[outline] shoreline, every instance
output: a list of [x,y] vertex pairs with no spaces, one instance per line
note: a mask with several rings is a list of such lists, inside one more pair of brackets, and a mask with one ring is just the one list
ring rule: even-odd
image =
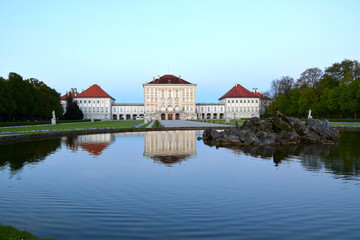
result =
[[[39,133],[19,135],[12,135],[0,137],[0,144],[3,144],[31,140],[40,139],[44,139],[56,137],[72,136],[83,135],[95,134],[110,133],[134,132],[162,131],[168,131],[191,130],[204,130],[210,127],[171,127],[167,128],[130,128],[108,129],[79,130],[67,131],[51,132]],[[222,127],[211,127],[220,130],[227,129],[234,127],[235,126],[226,126]]]
[[[54,132],[39,133],[19,135],[14,135],[4,136],[0,137],[0,144],[4,144],[25,141],[39,139],[44,139],[58,137],[73,136],[94,134],[111,133],[134,132],[162,131],[171,131],[194,130],[204,130],[208,128],[212,128],[220,130],[228,129],[236,126],[226,126],[222,127],[218,126],[216,127],[179,127],[157,128],[130,128],[108,129],[103,129],[81,130],[64,131]],[[360,127],[331,127],[339,130],[340,131],[360,131]]]

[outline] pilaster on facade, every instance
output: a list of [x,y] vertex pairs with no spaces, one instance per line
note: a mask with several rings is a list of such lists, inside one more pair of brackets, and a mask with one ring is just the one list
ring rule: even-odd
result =
[[66,104],[67,96],[71,95],[83,112],[85,118],[90,119],[113,120],[163,120],[200,120],[209,119],[213,120],[229,118],[236,119],[259,117],[271,100],[266,97],[255,88],[251,92],[238,83],[220,98],[218,103],[196,103],[196,84],[191,83],[179,77],[172,75],[164,75],[157,78],[154,77],[152,81],[143,84],[144,94],[144,103],[115,103],[115,99],[110,96],[99,86],[95,84],[80,93],[74,88],[60,99],[63,109],[66,110]]

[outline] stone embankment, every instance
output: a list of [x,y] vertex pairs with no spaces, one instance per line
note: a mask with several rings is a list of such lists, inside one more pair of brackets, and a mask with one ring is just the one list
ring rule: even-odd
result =
[[243,125],[228,130],[220,131],[220,132],[214,129],[206,129],[203,134],[203,139],[205,143],[218,146],[231,146],[236,145],[240,146],[247,145],[280,145],[306,143],[313,143],[332,144],[340,140],[340,134],[338,129],[329,128],[329,122],[326,120],[322,121],[313,119],[308,119],[304,125],[299,119],[286,116],[279,112],[276,112],[275,116],[262,122],[259,118],[255,117],[249,121],[245,121]]

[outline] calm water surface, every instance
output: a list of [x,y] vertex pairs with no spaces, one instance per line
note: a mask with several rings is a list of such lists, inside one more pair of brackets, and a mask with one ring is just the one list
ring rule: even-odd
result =
[[343,132],[340,145],[265,147],[252,147],[232,149],[210,147],[195,139],[201,132],[189,131],[170,132],[159,132],[87,135],[70,138],[59,138],[19,143],[0,145],[0,223],[29,231],[40,237],[54,237],[58,239],[269,239],[360,239],[360,132]]

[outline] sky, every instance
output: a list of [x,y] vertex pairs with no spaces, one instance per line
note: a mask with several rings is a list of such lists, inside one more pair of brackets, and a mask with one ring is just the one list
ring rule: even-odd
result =
[[196,90],[196,101],[200,103],[205,102],[215,102],[237,83],[242,85],[248,89],[257,88],[261,91],[269,91],[271,81],[287,75],[297,79],[304,70],[311,67],[325,68],[344,59],[360,60],[360,1],[356,0],[262,1],[193,0],[171,1],[136,1],[90,1],[56,1],[48,0],[40,1],[0,0],[0,76],[7,78],[9,72],[15,72],[26,78],[36,78],[44,82],[62,94],[74,87],[81,91],[93,84],[98,84],[119,103],[143,103],[143,83],[151,81],[154,76],[168,74],[179,75],[189,82],[198,84]]

